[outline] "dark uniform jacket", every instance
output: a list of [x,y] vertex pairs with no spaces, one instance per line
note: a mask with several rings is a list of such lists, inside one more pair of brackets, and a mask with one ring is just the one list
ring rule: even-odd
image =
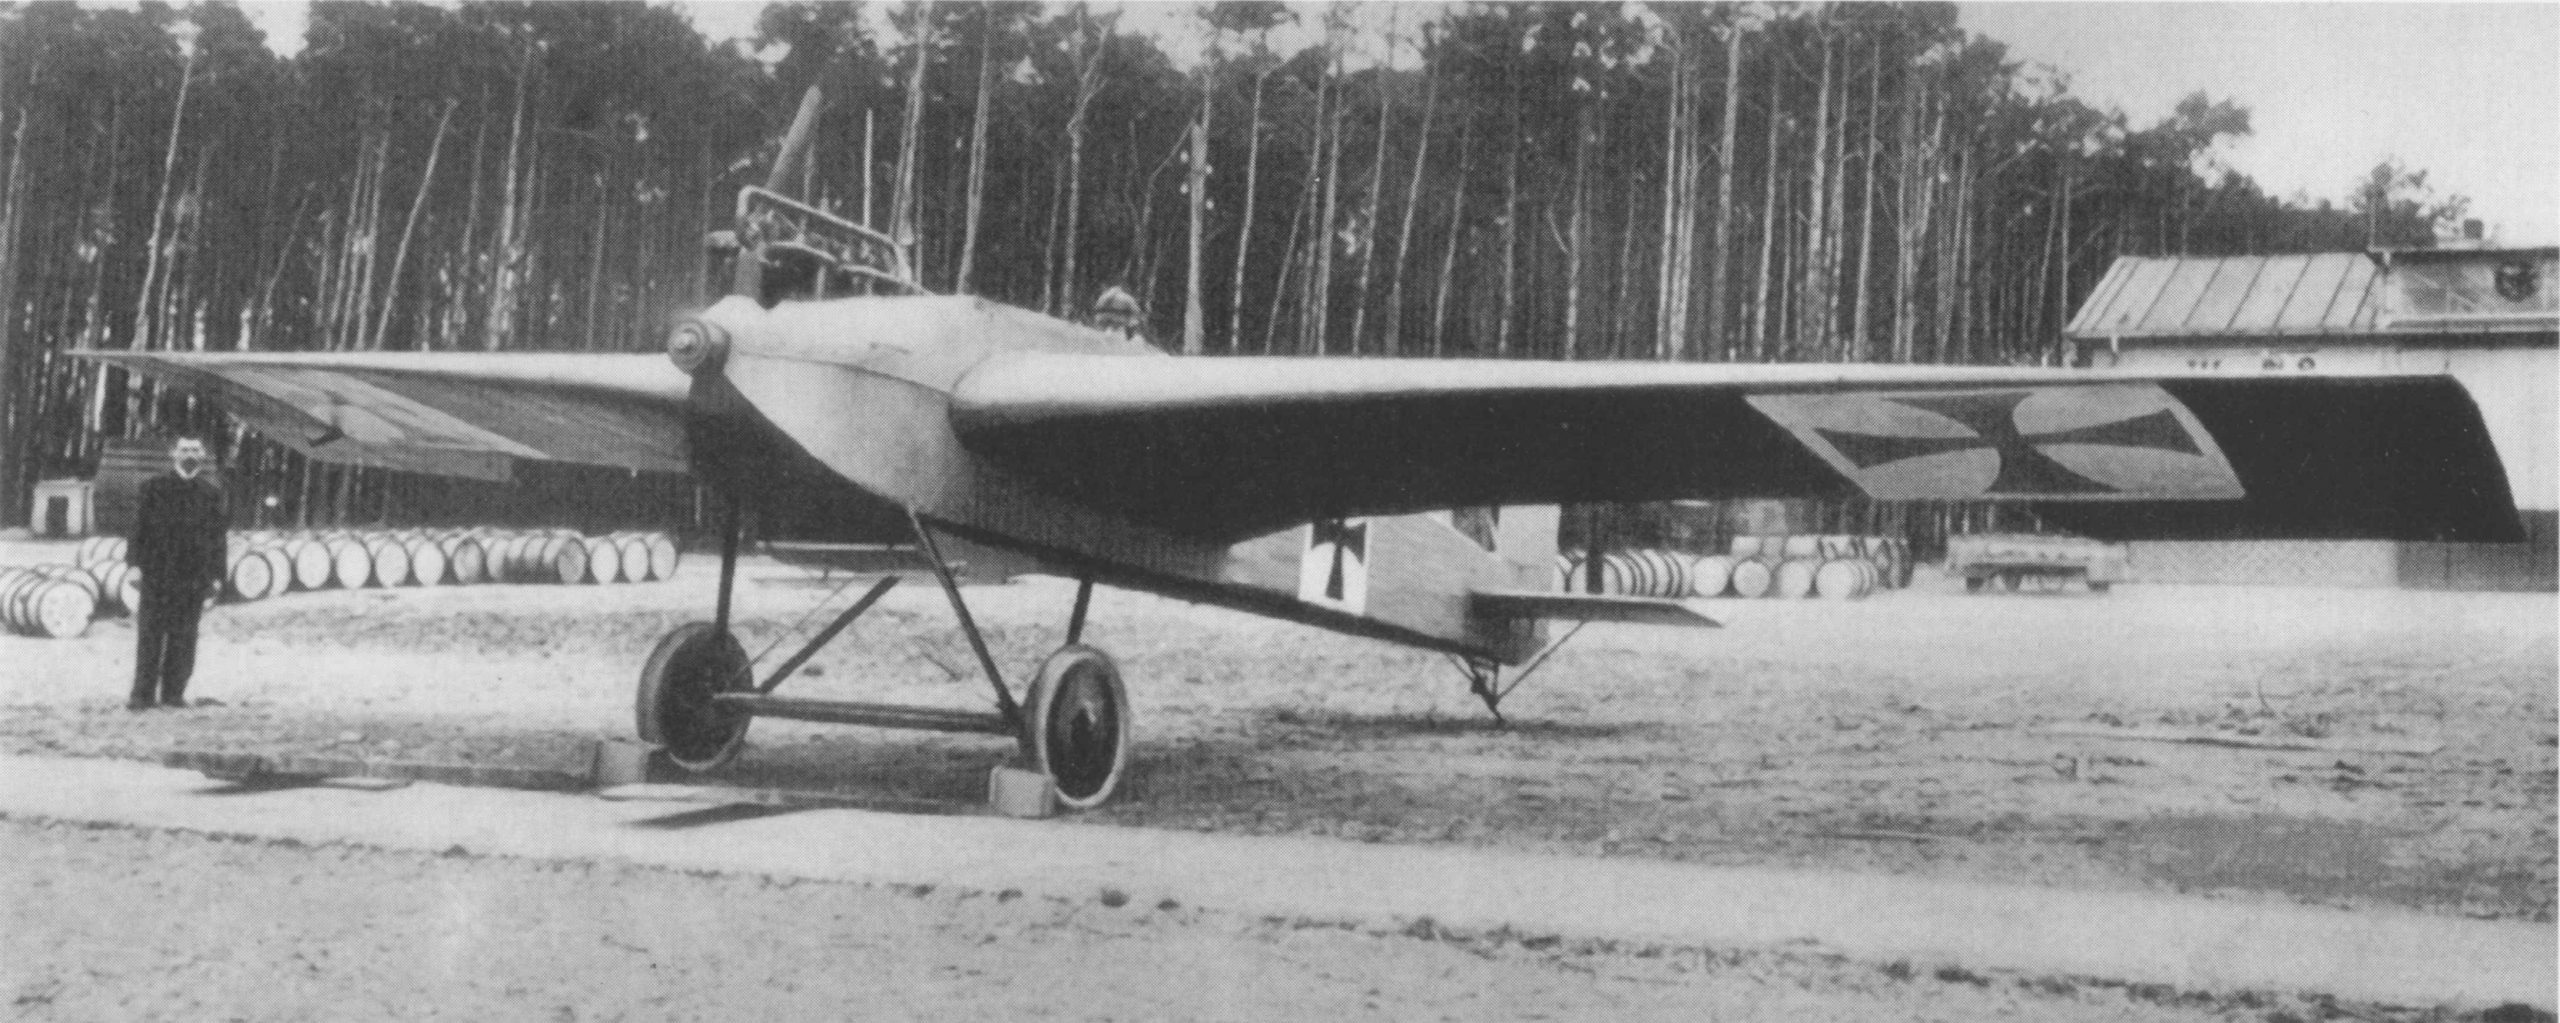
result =
[[184,592],[216,583],[224,577],[227,518],[221,488],[201,473],[193,481],[168,472],[148,479],[142,487],[134,529],[128,543],[127,560],[141,575],[141,585],[162,592]]

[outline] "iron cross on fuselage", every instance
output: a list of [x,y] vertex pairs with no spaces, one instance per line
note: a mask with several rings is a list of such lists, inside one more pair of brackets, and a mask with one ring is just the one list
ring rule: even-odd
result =
[[1331,565],[1324,592],[1327,599],[1338,601],[1345,599],[1345,562],[1347,556],[1366,557],[1365,544],[1368,528],[1366,523],[1355,524],[1343,519],[1323,519],[1314,523],[1310,546],[1332,545]]

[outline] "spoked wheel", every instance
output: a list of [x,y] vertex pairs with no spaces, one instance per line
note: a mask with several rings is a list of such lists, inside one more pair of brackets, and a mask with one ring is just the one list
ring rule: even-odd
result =
[[712,770],[731,760],[742,746],[751,716],[740,710],[722,706],[712,699],[717,692],[752,688],[749,660],[735,637],[709,622],[691,622],[665,634],[645,664],[638,689],[636,705],[637,729],[641,740],[661,746],[671,762],[693,773]]
[[1069,644],[1045,660],[1029,693],[1028,720],[1036,768],[1053,779],[1061,803],[1075,809],[1089,809],[1106,802],[1121,778],[1127,762],[1130,727],[1125,690],[1116,664],[1098,648]]

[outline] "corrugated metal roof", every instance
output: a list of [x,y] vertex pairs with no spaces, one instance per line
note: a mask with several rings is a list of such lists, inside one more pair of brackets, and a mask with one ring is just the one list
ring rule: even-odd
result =
[[2320,253],[2304,255],[2217,257],[2119,257],[2066,330],[2075,339],[2237,336],[2309,336],[2375,333],[2382,303],[2381,278],[2373,261],[2362,253]]

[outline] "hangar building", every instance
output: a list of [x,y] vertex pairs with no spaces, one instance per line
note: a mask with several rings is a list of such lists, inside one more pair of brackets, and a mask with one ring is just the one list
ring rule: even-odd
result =
[[2076,364],[2230,373],[2451,374],[2471,392],[2498,448],[2529,536],[2527,544],[2336,542],[2135,543],[2134,578],[2159,582],[2225,582],[2553,591],[2560,558],[2555,542],[2555,508],[2560,508],[2560,452],[2556,452],[2555,384],[2560,382],[2560,248],[2446,248],[2235,257],[2125,257],[2118,259],[2066,328]]

